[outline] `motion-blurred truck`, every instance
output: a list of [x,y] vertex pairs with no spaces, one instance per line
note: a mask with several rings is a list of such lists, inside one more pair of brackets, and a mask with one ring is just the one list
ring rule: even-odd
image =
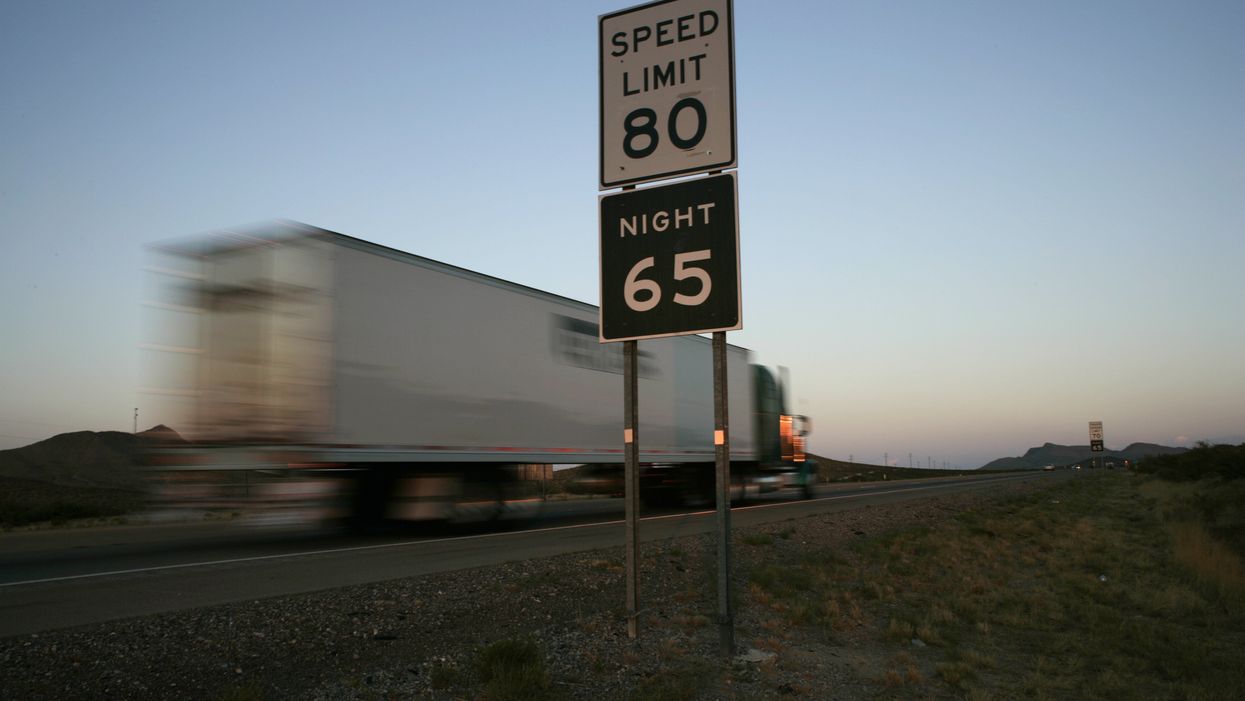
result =
[[[189,444],[152,454],[150,463],[170,494],[207,482],[228,486],[232,499],[281,507],[313,494],[329,513],[363,523],[385,520],[490,519],[518,513],[534,492],[523,487],[530,465],[621,464],[623,459],[622,345],[599,343],[597,307],[305,224],[284,222],[153,248],[154,297],[145,351],[152,398],[165,414],[179,414]],[[701,336],[641,341],[638,360],[642,497],[649,503],[713,497],[712,344]],[[806,420],[786,412],[783,389],[769,370],[749,363],[750,351],[730,345],[728,352],[731,467],[737,493],[786,487],[808,493],[816,469],[803,455]]]

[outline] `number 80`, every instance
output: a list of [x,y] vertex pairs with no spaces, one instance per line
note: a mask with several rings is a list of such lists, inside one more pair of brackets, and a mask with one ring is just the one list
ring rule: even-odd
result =
[[[677,102],[670,110],[667,121],[667,133],[672,144],[682,150],[694,148],[705,136],[707,117],[705,107],[701,101],[693,97],[687,97]],[[626,132],[623,142],[623,149],[626,155],[634,160],[650,156],[657,148],[659,143],[659,135],[656,128],[657,114],[653,109],[645,107],[634,110],[624,118],[624,128]],[[679,116],[686,109],[694,110],[696,117],[696,131],[688,138],[684,138],[678,131],[677,124]],[[641,148],[636,148],[635,143],[636,137],[646,136],[649,142]]]

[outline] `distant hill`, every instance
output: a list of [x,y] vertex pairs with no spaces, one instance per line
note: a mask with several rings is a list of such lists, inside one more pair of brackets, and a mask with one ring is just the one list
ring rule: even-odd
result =
[[0,476],[72,487],[100,487],[116,489],[135,489],[140,487],[140,478],[136,467],[141,451],[152,446],[184,442],[180,435],[166,426],[159,425],[137,434],[112,431],[99,432],[83,431],[60,434],[39,442],[19,448],[0,451]]
[[1048,465],[1064,466],[1076,463],[1086,463],[1098,456],[1107,458],[1135,462],[1149,456],[1182,453],[1189,449],[1178,447],[1171,447],[1148,443],[1133,443],[1121,451],[1106,450],[1100,453],[1093,453],[1089,445],[1069,446],[1046,443],[1042,446],[1031,448],[1021,457],[1007,457],[994,460],[982,467],[981,470],[1015,470],[1038,469]]

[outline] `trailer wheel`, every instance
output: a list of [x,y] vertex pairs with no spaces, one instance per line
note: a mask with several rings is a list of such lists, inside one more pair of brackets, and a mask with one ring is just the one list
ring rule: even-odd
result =
[[819,465],[816,461],[810,459],[803,462],[801,473],[803,485],[802,486],[802,498],[807,500],[816,497],[814,486],[813,486],[820,472]]

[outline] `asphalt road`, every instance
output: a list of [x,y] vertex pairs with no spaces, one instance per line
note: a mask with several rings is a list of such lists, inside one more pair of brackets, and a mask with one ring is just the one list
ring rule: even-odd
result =
[[[228,523],[122,527],[6,534],[0,537],[0,638],[124,618],[497,564],[504,562],[618,546],[623,544],[622,499],[598,499],[546,503],[544,517],[525,529],[490,532],[451,531],[394,533],[365,537],[326,532],[261,530]],[[829,486],[821,488],[812,500],[758,500],[732,510],[732,525],[742,527],[957,491],[983,489],[1016,481],[1064,478],[1070,473],[1029,473]],[[713,511],[663,512],[643,519],[639,535],[644,542],[711,532],[717,523]]]

